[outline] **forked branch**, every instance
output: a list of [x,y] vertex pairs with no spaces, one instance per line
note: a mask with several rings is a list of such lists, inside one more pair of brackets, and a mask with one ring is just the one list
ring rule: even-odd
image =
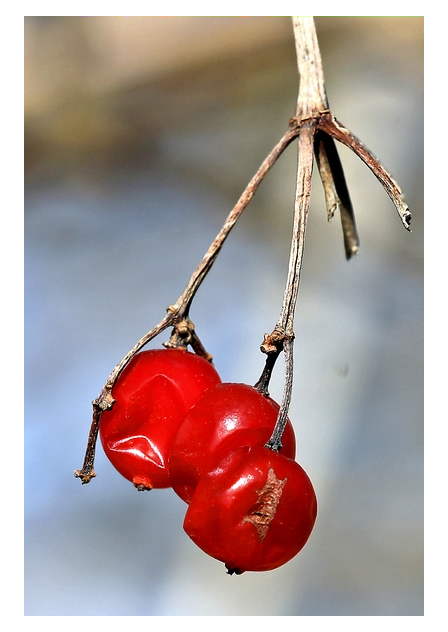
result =
[[84,485],[96,476],[94,470],[94,462],[96,446],[101,418],[103,411],[111,409],[115,401],[112,395],[112,390],[120,374],[138,352],[153,339],[169,327],[174,327],[170,341],[165,346],[191,345],[194,351],[211,361],[212,357],[205,349],[199,339],[189,318],[189,312],[192,301],[201,284],[210,270],[230,232],[268,172],[291,142],[297,137],[298,132],[295,127],[290,127],[264,160],[235,205],[217,236],[210,246],[199,265],[193,273],[185,289],[176,302],[167,309],[167,314],[158,324],[139,340],[136,344],[116,366],[113,370],[97,399],[92,402],[93,410],[93,416],[83,465],[81,469],[74,472],[75,477],[80,478]]
[[[340,209],[346,257],[351,258],[358,250],[359,240],[352,206],[342,167],[334,141],[338,140],[354,151],[369,167],[382,184],[395,205],[405,228],[409,230],[411,217],[399,186],[361,142],[339,123],[330,111],[325,88],[321,57],[313,17],[292,17],[300,82],[296,113],[291,122],[298,127],[298,166],[293,229],[288,274],[280,316],[273,333],[277,334],[277,350],[283,346],[285,354],[285,383],[283,396],[275,428],[265,447],[278,451],[282,446],[281,440],[287,421],[292,394],[293,374],[293,355],[294,335],[293,324],[303,258],[306,227],[310,200],[313,154],[313,148],[324,190],[328,220],[332,218],[336,209]],[[267,394],[270,376],[279,353],[272,351],[268,356],[262,376],[256,385],[263,394]]]
[[349,258],[357,252],[359,244],[353,210],[334,139],[348,146],[366,163],[381,183],[396,206],[404,226],[409,230],[411,216],[398,185],[374,157],[330,112],[326,94],[320,53],[313,17],[292,17],[300,84],[296,112],[286,132],[258,169],[227,218],[222,228],[192,275],[184,291],[175,303],[167,309],[165,317],[139,341],[114,368],[97,399],[93,401],[93,415],[83,467],[74,473],[85,484],[95,476],[94,467],[95,448],[102,414],[114,405],[112,390],[122,371],[139,351],[154,338],[168,328],[173,327],[171,338],[166,346],[191,345],[194,351],[211,361],[212,357],[204,348],[189,317],[189,313],[193,298],[212,266],[230,232],[268,172],[291,142],[298,138],[298,170],[294,214],[294,223],[288,275],[280,317],[272,334],[266,336],[261,349],[267,356],[265,368],[255,387],[264,395],[268,395],[269,380],[279,354],[284,350],[286,363],[285,389],[275,430],[268,444],[271,449],[279,450],[291,400],[293,373],[294,312],[297,300],[304,249],[305,232],[309,206],[314,152],[325,194],[328,219],[332,218],[336,209],[340,209],[346,257]]

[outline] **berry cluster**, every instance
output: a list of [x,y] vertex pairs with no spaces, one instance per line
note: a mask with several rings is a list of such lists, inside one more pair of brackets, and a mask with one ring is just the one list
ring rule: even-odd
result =
[[115,468],[139,490],[171,487],[188,505],[183,527],[191,539],[209,555],[225,563],[228,573],[272,570],[286,563],[298,553],[307,541],[315,522],[317,506],[314,490],[306,473],[294,459],[296,447],[293,427],[288,419],[279,453],[266,447],[276,423],[279,407],[272,399],[263,395],[254,387],[237,383],[223,383],[213,365],[203,358],[182,348],[144,351],[136,354],[123,371],[113,389],[114,406],[103,413],[100,426],[100,436],[105,453]]

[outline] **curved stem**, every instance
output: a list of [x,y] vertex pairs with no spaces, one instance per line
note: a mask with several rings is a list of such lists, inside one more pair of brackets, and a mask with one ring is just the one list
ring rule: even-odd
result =
[[345,145],[350,149],[368,166],[379,181],[394,204],[404,227],[410,232],[411,214],[408,206],[404,199],[403,194],[398,184],[366,146],[347,129],[339,123],[334,115],[329,112],[322,114],[319,120],[319,129]]
[[219,253],[228,235],[243,211],[254,195],[267,173],[290,143],[297,137],[299,132],[296,125],[290,127],[281,139],[270,152],[244,190],[237,203],[228,216],[222,228],[212,243],[204,256],[202,261],[193,274],[183,293],[178,299],[171,309],[178,309],[180,314],[187,312],[196,293],[205,277],[208,273]]
[[[340,208],[346,256],[347,260],[358,251],[359,242],[353,210],[342,168],[333,139],[337,140],[347,146],[366,163],[380,182],[394,203],[405,228],[410,231],[411,215],[400,188],[396,182],[372,154],[357,138],[341,125],[330,111],[325,89],[321,57],[313,17],[293,17],[293,24],[300,83],[296,114],[293,120],[300,129],[298,140],[299,151],[297,184],[295,202],[294,223],[288,275],[281,313],[274,332],[284,332],[285,368],[285,387],[276,425],[272,435],[266,446],[275,450],[281,449],[281,437],[285,427],[292,394],[293,360],[292,350],[294,337],[293,324],[301,271],[307,217],[309,208],[313,159],[313,145],[325,194],[328,218],[332,217],[336,207]],[[273,353],[266,363],[264,372],[257,385],[261,388],[260,392],[267,393],[270,376],[279,353]]]
[[93,409],[93,416],[83,466],[80,470],[75,470],[75,477],[80,478],[83,484],[87,483],[96,476],[94,470],[94,464],[95,452],[101,418],[104,411],[112,408],[115,401],[112,395],[112,389],[122,371],[137,353],[149,342],[167,328],[186,321],[189,328],[189,342],[195,351],[211,362],[212,356],[207,353],[195,332],[193,324],[189,320],[188,315],[192,300],[204,279],[210,270],[231,230],[253,196],[269,170],[275,163],[283,152],[299,134],[299,127],[293,124],[267,156],[243,192],[238,201],[228,216],[222,228],[210,246],[199,265],[193,273],[184,291],[173,305],[168,308],[165,318],[137,342],[133,347],[114,368],[96,400],[92,401]]
[[[282,446],[281,439],[287,422],[292,393],[293,375],[294,314],[297,300],[304,249],[306,226],[310,201],[313,164],[314,141],[317,130],[318,119],[322,112],[327,110],[328,104],[325,89],[321,57],[313,17],[292,17],[300,81],[295,120],[300,130],[298,138],[298,161],[293,226],[288,273],[280,315],[274,331],[284,331],[285,371],[285,384],[283,396],[275,427],[266,447],[278,451]],[[273,362],[271,362],[268,368],[272,371]],[[265,387],[267,391],[268,376]]]
[[281,446],[281,438],[286,422],[292,394],[293,367],[294,315],[299,286],[310,197],[314,149],[325,193],[328,217],[332,217],[336,205],[340,208],[347,259],[356,253],[359,243],[353,211],[339,158],[332,139],[344,143],[368,165],[395,204],[404,226],[410,231],[411,215],[398,185],[363,144],[338,122],[329,110],[324,81],[321,57],[313,17],[293,17],[293,26],[300,83],[295,117],[290,122],[290,128],[265,159],[227,218],[222,228],[191,277],[184,291],[173,305],[168,308],[166,317],[136,344],[112,371],[97,400],[93,402],[93,419],[83,468],[74,473],[85,483],[95,476],[93,465],[96,442],[102,413],[113,406],[112,388],[121,372],[141,348],[169,326],[178,327],[167,346],[191,344],[195,352],[211,361],[212,357],[207,353],[194,330],[194,326],[189,319],[189,311],[193,298],[212,266],[231,230],[253,196],[267,173],[290,143],[298,137],[298,166],[292,241],[288,274],[280,317],[272,334],[265,336],[265,342],[260,349],[268,355],[264,370],[255,387],[267,397],[270,377],[278,355],[285,350],[285,389],[276,425],[267,447],[278,451]]
[[285,354],[285,384],[283,396],[275,427],[266,447],[278,451],[282,446],[281,439],[287,422],[292,393],[293,375],[293,355],[294,333],[293,326],[295,309],[297,300],[304,250],[306,227],[310,200],[313,163],[314,137],[317,125],[317,120],[312,120],[303,124],[300,131],[298,142],[298,170],[295,201],[293,231],[288,274],[280,316],[275,329],[284,331],[284,337],[283,346]]
[[[291,142],[299,135],[300,131],[297,126],[291,126],[264,160],[255,174],[248,184],[234,207],[228,216],[222,228],[208,249],[201,262],[192,275],[185,289],[174,304],[167,309],[167,314],[164,319],[149,332],[139,340],[114,369],[106,382],[105,388],[111,389],[122,371],[132,358],[151,340],[164,330],[180,321],[187,316],[193,299],[201,284],[210,270],[231,230],[250,201],[268,172]],[[197,336],[195,340],[197,349],[201,348]],[[103,399],[100,394],[99,400]]]
[[[109,377],[103,389],[111,390],[120,374],[134,356],[147,344],[154,338],[169,327],[175,324],[177,314],[173,312],[169,311],[168,312],[164,319],[159,323],[136,343],[134,346],[115,367]],[[98,400],[102,400],[101,393]],[[108,408],[112,406],[107,406]]]
[[318,130],[315,137],[315,156],[324,191],[327,210],[327,218],[330,222],[336,210],[339,209],[341,221],[346,259],[350,259],[359,251],[359,240],[353,208],[343,169],[335,143],[332,137]]
[[286,369],[285,374],[285,383],[283,396],[275,426],[272,434],[265,446],[266,447],[272,450],[279,451],[282,446],[282,436],[288,420],[289,407],[292,395],[293,381],[293,353],[294,339],[293,337],[285,339],[283,347],[285,355],[285,365]]

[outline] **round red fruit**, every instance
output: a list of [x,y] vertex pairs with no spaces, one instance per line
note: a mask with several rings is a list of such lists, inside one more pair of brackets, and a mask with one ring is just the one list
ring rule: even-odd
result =
[[164,488],[170,486],[168,459],[173,440],[186,413],[198,400],[206,390],[221,382],[220,377],[212,364],[203,358],[184,349],[158,349],[138,353],[125,368],[113,388],[112,393],[115,402],[112,408],[103,412],[100,424],[100,437],[105,453],[116,469],[139,489]]
[[[243,446],[254,445],[263,446],[269,439],[276,423],[279,407],[273,400],[260,394],[253,386],[237,383],[221,383],[205,392],[198,402],[189,410],[180,426],[172,447],[169,465],[172,488],[185,502],[189,503],[201,477],[215,466],[228,453]],[[295,439],[293,427],[288,419],[282,440],[283,446],[280,453],[291,458],[295,458]]]
[[229,454],[211,471],[203,476],[198,484],[187,510],[184,522],[184,529],[191,539],[207,554],[225,563],[229,574],[240,574],[246,571],[267,571],[277,568],[291,560],[303,547],[311,534],[317,514],[317,502],[312,483],[305,472],[297,462],[267,448],[255,446],[246,446]]

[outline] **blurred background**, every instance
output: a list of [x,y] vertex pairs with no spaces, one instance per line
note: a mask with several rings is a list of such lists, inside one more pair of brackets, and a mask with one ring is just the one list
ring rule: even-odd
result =
[[[338,119],[365,143],[399,182],[413,215],[411,234],[405,231],[387,194],[362,162],[339,145],[360,233],[361,249],[356,259],[346,263],[339,217],[328,224],[320,180],[315,176],[295,324],[295,382],[290,416],[297,434],[297,459],[313,480],[320,508],[315,530],[303,551],[285,567],[266,573],[228,577],[222,564],[200,552],[181,529],[186,505],[169,489],[140,494],[111,467],[98,446],[95,479],[85,487],[72,474],[82,464],[91,418],[91,405],[115,365],[140,338],[164,317],[166,307],[177,299],[252,175],[284,132],[295,110],[298,80],[290,17],[25,17],[25,488],[25,614],[73,616],[283,615],[288,616],[423,615],[423,17],[316,17],[330,106]],[[256,383],[265,361],[258,347],[277,322],[286,278],[295,187],[296,151],[292,145],[272,169],[235,227],[194,301],[191,316],[224,381]],[[283,363],[278,360],[270,395],[280,401],[283,388]],[[159,347],[170,335],[166,331],[147,347]]]

